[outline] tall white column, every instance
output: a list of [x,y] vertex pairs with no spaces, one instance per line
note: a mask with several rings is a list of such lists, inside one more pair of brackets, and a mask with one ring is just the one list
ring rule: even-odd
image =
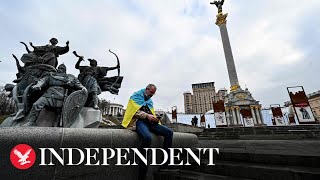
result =
[[232,125],[230,120],[230,116],[229,109],[227,108],[225,109],[227,124],[228,126]]
[[254,124],[258,124],[257,121],[255,113],[254,106],[250,106],[251,111],[253,120],[254,122]]
[[256,109],[257,119],[258,124],[263,124],[261,120],[261,116],[260,118],[261,115],[259,111],[260,111],[259,108],[260,107],[256,107],[255,111]]
[[232,113],[233,125],[237,125],[238,123],[237,122],[237,118],[235,108],[231,108]]
[[264,125],[264,120],[262,115],[261,106],[260,106],[258,110],[260,117],[261,124]]
[[231,92],[239,87],[239,83],[238,79],[235,65],[231,47],[226,24],[226,19],[228,14],[223,14],[221,11],[217,16],[216,23],[219,27],[222,41],[227,67],[229,78],[230,83],[231,87]]
[[240,114],[239,107],[236,107],[236,113],[238,122],[237,125],[242,125],[243,124],[241,118]]

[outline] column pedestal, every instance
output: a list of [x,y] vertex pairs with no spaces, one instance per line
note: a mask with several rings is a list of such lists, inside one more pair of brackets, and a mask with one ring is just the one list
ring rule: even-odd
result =
[[239,127],[243,126],[242,121],[241,123],[239,108],[238,106],[234,106],[230,108],[230,109],[232,113],[232,120],[231,118],[232,124],[231,122],[229,126],[235,127]]
[[260,123],[257,122],[257,117],[256,113],[255,108],[254,106],[250,106],[250,111],[251,109],[252,116],[254,123],[255,126]]

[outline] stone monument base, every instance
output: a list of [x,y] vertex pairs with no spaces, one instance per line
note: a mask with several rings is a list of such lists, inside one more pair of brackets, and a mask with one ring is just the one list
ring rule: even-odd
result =
[[[139,148],[142,142],[136,132],[126,129],[81,128],[30,127],[4,127],[0,129],[0,175],[1,179],[78,179],[86,180],[101,179],[126,180],[138,180],[138,165],[116,165],[117,158],[110,158],[109,165],[85,165],[87,161],[87,154],[82,164],[78,165],[62,165],[53,157],[53,165],[41,165],[41,157],[45,159],[48,164],[50,160],[50,153],[46,153],[43,157],[39,148],[53,148],[62,158],[62,150],[59,148],[78,148],[85,152],[87,148],[96,148],[100,150],[99,152],[95,151],[91,152],[91,156],[96,153],[96,159],[91,157],[91,161],[96,163],[99,159],[102,164],[103,154],[101,148]],[[19,144],[27,144],[33,148],[36,155],[36,159],[34,165],[28,169],[22,170],[15,168],[10,161],[10,153],[14,147]],[[173,133],[173,147],[185,148],[190,147],[198,143],[197,135],[184,133]],[[153,135],[152,140],[151,147],[162,147],[163,138],[159,136]],[[153,172],[159,168],[158,166],[150,166],[147,179],[152,179]],[[72,157],[76,160],[79,159],[79,153],[74,152]],[[126,161],[123,157],[123,163],[133,159],[129,154]],[[67,155],[64,158],[67,163],[69,157]]]
[[[84,107],[75,121],[71,124],[70,128],[98,128],[102,120],[102,114],[100,110],[95,110],[94,108],[88,107]],[[38,127],[58,127],[59,125],[59,121],[55,112],[44,108],[40,113],[36,123]],[[2,124],[0,124],[0,127],[11,127],[20,126],[28,122],[27,121],[28,116],[26,116],[18,120],[13,120],[13,116],[9,116],[8,118],[4,120]]]

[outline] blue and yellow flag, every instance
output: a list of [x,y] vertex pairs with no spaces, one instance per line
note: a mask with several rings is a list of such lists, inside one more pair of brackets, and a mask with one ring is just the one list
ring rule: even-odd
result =
[[151,99],[151,98],[146,101],[144,98],[145,89],[141,89],[133,94],[130,98],[128,103],[127,108],[125,112],[124,118],[122,122],[122,126],[126,128],[128,127],[128,126],[131,122],[136,112],[143,106],[147,105],[148,107],[151,111],[154,116],[155,114],[153,106],[153,103]]

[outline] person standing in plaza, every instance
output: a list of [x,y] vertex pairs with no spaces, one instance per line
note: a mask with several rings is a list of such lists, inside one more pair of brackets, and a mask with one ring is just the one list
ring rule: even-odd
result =
[[194,118],[194,126],[198,126],[198,119],[195,115]]

